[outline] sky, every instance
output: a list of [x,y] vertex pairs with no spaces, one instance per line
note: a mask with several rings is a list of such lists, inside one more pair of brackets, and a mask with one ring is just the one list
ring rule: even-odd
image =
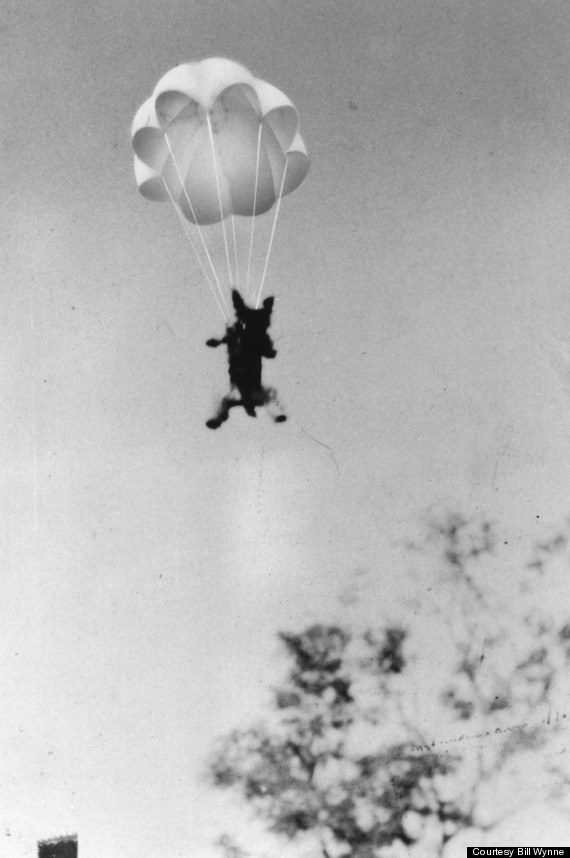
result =
[[[33,856],[35,839],[79,830],[83,858],[203,854],[224,825],[224,812],[200,779],[214,737],[255,717],[280,664],[275,632],[343,614],[343,595],[363,571],[369,588],[357,609],[361,619],[377,620],[380,605],[397,602],[407,562],[400,540],[419,534],[424,511],[442,506],[496,519],[514,544],[527,544],[567,517],[570,474],[569,214],[570,182],[570,14],[563,0],[352,1],[328,0],[164,0],[159,4],[103,0],[84,3],[3,0],[1,29],[0,90],[2,100],[0,385],[2,391],[0,528],[2,631],[0,855]],[[284,91],[296,105],[312,164],[304,184],[283,201],[265,289],[276,297],[272,331],[279,354],[267,367],[267,380],[277,386],[290,419],[281,425],[235,412],[217,433],[204,427],[227,383],[223,353],[205,348],[205,339],[223,334],[223,323],[171,208],[142,199],[134,182],[129,128],[136,110],[171,66],[210,56],[229,56]]]

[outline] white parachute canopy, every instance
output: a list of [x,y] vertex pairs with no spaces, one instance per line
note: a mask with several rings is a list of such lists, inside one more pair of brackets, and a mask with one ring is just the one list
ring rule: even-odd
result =
[[160,79],[152,95],[137,111],[132,126],[135,176],[139,190],[149,201],[169,201],[174,205],[218,303],[225,316],[226,296],[206,238],[208,225],[221,224],[228,285],[239,285],[238,249],[236,239],[235,215],[250,219],[246,285],[249,279],[256,217],[276,208],[261,280],[256,289],[259,304],[281,200],[301,184],[308,172],[310,161],[299,131],[299,116],[292,102],[274,86],[253,76],[245,67],[228,59],[212,58],[177,66]]

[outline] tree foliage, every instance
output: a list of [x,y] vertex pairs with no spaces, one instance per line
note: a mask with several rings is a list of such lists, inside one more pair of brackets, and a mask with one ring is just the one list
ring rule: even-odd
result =
[[214,785],[239,793],[271,832],[291,840],[307,837],[324,858],[351,854],[357,858],[406,854],[443,854],[446,845],[462,828],[492,826],[501,810],[495,796],[502,777],[521,778],[531,755],[535,788],[538,758],[545,764],[542,782],[549,790],[568,781],[559,760],[545,752],[567,718],[558,703],[565,690],[563,681],[570,658],[570,621],[545,603],[537,610],[537,593],[543,593],[550,562],[566,548],[563,536],[539,545],[528,564],[514,574],[499,551],[500,542],[487,522],[475,528],[456,515],[429,523],[427,540],[411,547],[423,559],[436,557],[435,574],[416,576],[417,596],[406,603],[402,621],[356,632],[340,625],[315,624],[299,632],[279,634],[290,664],[286,678],[273,690],[273,710],[263,722],[235,731],[221,741],[211,761],[210,772]]

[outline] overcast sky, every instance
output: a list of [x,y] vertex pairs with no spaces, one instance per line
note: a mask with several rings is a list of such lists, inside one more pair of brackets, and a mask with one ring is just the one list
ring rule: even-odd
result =
[[[424,0],[288,0],[164,0],[160,3],[101,0],[85,3],[4,0],[0,35],[2,302],[0,352],[4,418],[0,427],[3,675],[0,748],[3,760],[0,853],[7,858],[34,855],[34,839],[79,830],[82,858],[197,855],[224,821],[195,779],[214,735],[253,715],[277,664],[276,630],[339,614],[339,600],[359,570],[365,570],[375,605],[396,596],[407,561],[397,541],[415,533],[424,510],[444,505],[501,520],[515,543],[528,542],[567,515],[570,474],[570,217],[570,15],[566,0]],[[172,210],[141,198],[134,183],[129,133],[132,117],[162,74],[177,63],[219,55],[235,59],[288,94],[296,105],[313,166],[304,184],[283,203],[265,291],[276,296],[273,331],[280,355],[266,368],[290,415],[283,426],[235,412],[217,433],[203,426],[226,387],[224,355],[203,345],[224,326]]]

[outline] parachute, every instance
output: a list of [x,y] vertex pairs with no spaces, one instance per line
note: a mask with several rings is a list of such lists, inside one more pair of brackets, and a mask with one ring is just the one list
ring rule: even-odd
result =
[[[229,59],[211,58],[177,66],[160,78],[152,95],[137,111],[132,126],[135,178],[141,195],[152,201],[170,201],[175,208],[200,265],[227,322],[228,296],[232,288],[238,287],[244,252],[239,263],[236,217],[247,218],[250,224],[246,249],[247,265],[245,289],[249,287],[256,220],[265,213],[275,210],[260,282],[255,289],[257,307],[261,296],[282,198],[296,189],[307,175],[310,161],[299,131],[299,116],[292,102],[274,86],[253,76],[245,67]],[[223,278],[209,245],[211,226],[221,225],[223,251],[227,273],[227,289],[222,286]]]

